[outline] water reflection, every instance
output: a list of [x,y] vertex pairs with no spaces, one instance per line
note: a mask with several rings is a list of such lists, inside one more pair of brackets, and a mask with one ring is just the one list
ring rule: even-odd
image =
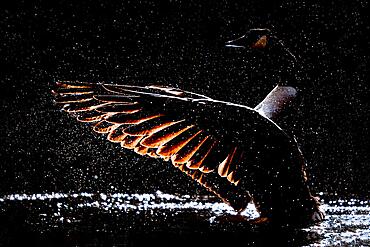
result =
[[[212,243],[216,245],[242,244],[248,246],[258,246],[262,244],[278,244],[301,246],[365,245],[370,243],[370,208],[368,200],[351,199],[347,200],[328,200],[324,203],[323,207],[327,215],[327,220],[321,224],[304,229],[278,229],[265,225],[257,225],[248,223],[259,216],[252,203],[247,208],[240,216],[229,206],[210,196],[171,195],[158,191],[152,194],[131,194],[117,193],[113,194],[97,193],[77,193],[67,194],[61,193],[39,194],[14,194],[0,197],[0,247],[5,242],[12,243],[30,238],[41,246],[55,245],[64,246],[103,246],[100,244],[135,246],[144,244],[143,240],[151,239],[153,243],[165,245],[198,243],[208,245]],[[267,236],[279,233],[279,238],[275,239]],[[24,239],[16,237],[20,235],[28,236]],[[55,242],[56,235],[59,240]]]

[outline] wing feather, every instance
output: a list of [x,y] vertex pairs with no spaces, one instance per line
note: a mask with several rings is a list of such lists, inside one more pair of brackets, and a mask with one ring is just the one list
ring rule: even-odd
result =
[[206,132],[201,132],[192,139],[181,149],[175,154],[170,158],[176,167],[175,163],[178,164],[182,164],[187,163],[198,150],[210,136],[205,133]]
[[146,137],[142,140],[141,145],[146,146],[150,148],[157,148],[171,140],[182,133],[183,132],[194,126],[192,125],[191,125],[185,121],[180,121],[178,122],[158,131],[151,134]]
[[105,118],[105,121],[114,124],[136,124],[147,121],[148,120],[162,116],[159,114],[151,113],[149,114],[145,112],[136,112],[132,114],[121,113],[115,114],[113,114]]
[[90,88],[88,89],[94,88],[94,84],[90,83],[80,82],[73,82],[67,81],[69,82],[56,82],[57,87],[58,85],[59,90],[60,88],[65,89],[77,89]]
[[161,116],[161,117],[149,119],[149,120],[142,122],[125,129],[125,133],[132,135],[150,135],[161,130],[170,126],[171,125],[178,123],[178,121],[172,121],[165,117]]
[[94,99],[102,102],[117,103],[129,103],[134,102],[134,98],[139,96],[129,95],[94,95],[93,97]]
[[101,106],[108,104],[109,103],[101,103],[97,101],[93,100],[92,100],[90,101],[89,101],[81,103],[75,102],[67,104],[64,105],[62,109],[67,112],[71,113],[80,112],[89,111],[93,110],[98,107]]
[[124,129],[128,126],[124,125],[120,125],[120,126],[111,130],[107,136],[107,138],[109,141],[118,143],[122,142],[127,135],[128,134],[124,133]]
[[223,162],[228,155],[228,153],[230,150],[230,145],[222,141],[217,141],[212,148],[209,153],[202,162],[201,166],[199,168],[202,172],[207,173],[215,171],[219,165]]
[[93,89],[91,88],[59,88],[57,92],[53,90],[52,89],[52,94],[53,92],[54,96],[63,95],[72,95],[89,94],[93,94],[95,93]]
[[110,131],[118,127],[119,125],[114,124],[106,121],[100,121],[94,125],[93,130],[98,133],[103,134],[109,133]]
[[[120,143],[123,148],[131,149],[138,154],[166,160],[171,160],[173,165],[235,208],[242,209],[246,204],[233,198],[241,193],[236,186],[240,180],[238,169],[243,159],[243,155],[237,145],[231,143],[229,139],[225,140],[224,136],[233,134],[222,132],[222,129],[214,129],[204,128],[209,122],[202,111],[206,101],[211,105],[216,102],[205,96],[172,88],[157,86],[150,86],[142,87],[138,86],[60,82],[57,90],[53,92],[56,104],[64,104],[63,110],[77,116],[78,121],[90,123],[95,123],[92,127],[96,133],[107,134],[107,139],[112,142]],[[210,118],[223,124],[218,113],[214,113]],[[236,194],[225,195],[231,191]],[[244,197],[250,199],[249,194]]]
[[229,173],[230,173],[232,168],[231,165],[233,161],[236,152],[236,148],[234,148],[223,161],[219,164],[218,169],[218,174],[222,177],[227,177]]
[[157,153],[158,154],[165,157],[170,157],[175,154],[180,150],[197,135],[202,131],[195,128],[191,128],[183,132],[166,143],[162,145],[158,148]]
[[93,100],[93,95],[91,94],[73,94],[75,95],[70,94],[64,95],[65,94],[60,94],[54,98],[56,103],[64,104],[78,102],[85,102]]
[[145,147],[146,146],[137,145],[134,149],[135,152],[141,155],[145,155],[148,154],[149,148]]
[[88,123],[100,121],[105,117],[108,115],[108,114],[95,111],[85,111],[85,112],[77,114],[77,120],[81,122],[86,122]]
[[136,102],[129,102],[125,103],[116,103],[118,104],[110,103],[101,105],[95,108],[95,110],[99,112],[103,112],[108,113],[106,112],[115,113],[126,113],[128,114],[137,112],[141,110],[143,108]]
[[140,140],[144,137],[140,136],[136,136],[126,135],[126,136],[121,142],[121,146],[128,149],[135,149],[133,148],[137,147],[140,142]]
[[217,143],[218,142],[213,139],[215,138],[209,137],[211,138],[207,138],[204,143],[203,143],[189,160],[186,164],[186,168],[187,167],[191,169],[198,169],[202,166],[203,162],[211,152],[213,148]]

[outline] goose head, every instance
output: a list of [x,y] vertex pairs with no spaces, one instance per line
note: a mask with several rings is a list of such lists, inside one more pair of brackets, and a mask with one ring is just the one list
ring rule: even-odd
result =
[[297,84],[296,82],[299,80],[297,76],[298,72],[297,59],[284,43],[269,29],[263,28],[258,28],[256,29],[252,29],[248,31],[240,37],[229,41],[224,44],[228,48],[234,48],[241,49],[246,52],[256,50],[262,51],[266,51],[265,56],[269,58],[270,63],[273,64],[271,73],[279,77],[279,81],[281,81],[285,84]]
[[229,48],[240,48],[247,51],[254,50],[269,50],[269,55],[274,55],[278,57],[280,65],[285,67],[289,67],[290,72],[294,72],[291,70],[296,67],[297,59],[293,54],[285,45],[282,40],[275,36],[273,32],[269,29],[265,28],[255,28],[248,31],[241,37],[226,42],[225,46]]
[[252,29],[247,32],[247,33],[240,37],[229,41],[225,43],[226,47],[237,48],[245,48],[262,49],[266,48],[270,46],[270,40],[272,39],[276,39],[276,37],[272,35],[271,36],[271,31],[268,29]]
[[262,28],[258,28],[256,29],[251,29],[244,34],[244,35],[240,37],[226,42],[224,46],[231,48],[243,48],[249,50],[273,50],[276,55],[285,60],[289,62],[293,67],[296,63],[296,58],[293,54],[278,37],[274,35],[270,29]]
[[296,65],[296,58],[284,44],[284,43],[273,34],[271,30],[267,29],[251,29],[241,37],[228,41],[225,45],[226,47],[242,49],[246,51],[257,50],[268,50],[264,58],[268,57],[273,66],[272,65],[270,75],[275,77],[277,80],[277,85],[266,97],[263,101],[258,104],[255,108],[260,114],[272,120],[276,120],[276,118],[282,114],[283,110],[292,103],[297,94],[297,87],[299,80],[297,76]]

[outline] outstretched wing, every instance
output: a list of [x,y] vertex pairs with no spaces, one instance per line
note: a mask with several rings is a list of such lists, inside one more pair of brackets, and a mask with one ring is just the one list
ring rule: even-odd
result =
[[77,117],[78,121],[92,124],[93,130],[98,133],[106,134],[109,141],[119,143],[123,147],[134,151],[139,154],[171,161],[173,165],[188,175],[193,179],[214,193],[237,210],[243,210],[251,198],[248,192],[240,191],[238,187],[241,177],[241,169],[247,158],[246,150],[253,146],[254,138],[246,138],[256,135],[261,124],[278,128],[251,108],[245,106],[214,100],[205,96],[172,88],[156,86],[148,86],[144,87],[124,85],[100,84],[73,82],[57,82],[57,88],[53,93],[55,97],[55,102],[63,105],[63,110]]

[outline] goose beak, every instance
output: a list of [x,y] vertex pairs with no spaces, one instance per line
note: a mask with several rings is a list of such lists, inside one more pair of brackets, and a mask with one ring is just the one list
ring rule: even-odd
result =
[[241,36],[243,37],[237,38],[237,39],[226,42],[225,45],[226,47],[237,48],[246,48],[247,40],[245,36]]

